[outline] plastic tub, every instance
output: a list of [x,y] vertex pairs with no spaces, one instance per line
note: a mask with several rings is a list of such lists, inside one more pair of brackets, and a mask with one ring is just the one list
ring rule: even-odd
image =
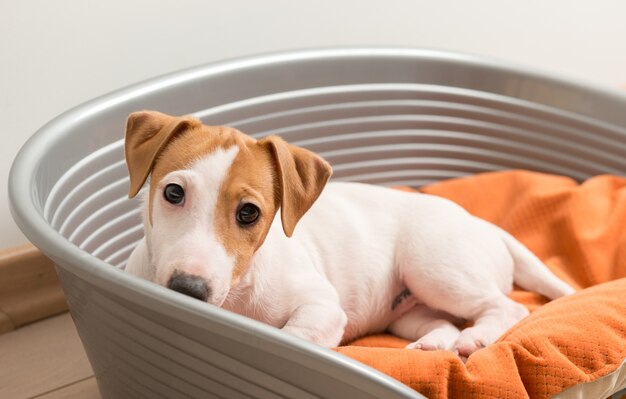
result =
[[522,168],[567,175],[579,180],[601,173],[626,174],[626,97],[621,92],[582,84],[473,56],[426,50],[357,48],[304,51],[254,57],[208,65],[157,78],[107,95],[64,113],[38,131],[25,145],[14,162],[10,177],[10,200],[14,218],[29,239],[55,262],[70,309],[105,399],[136,398],[315,398],[417,398],[422,396],[389,377],[334,352],[285,335],[279,330],[205,304],[120,271],[142,231],[138,201],[126,199],[128,183],[122,145],[126,116],[134,110],[153,109],[172,114],[195,114],[210,124],[229,124],[257,137],[272,133],[324,155],[334,166],[334,180],[355,180],[378,184],[418,186],[444,179],[500,169]]

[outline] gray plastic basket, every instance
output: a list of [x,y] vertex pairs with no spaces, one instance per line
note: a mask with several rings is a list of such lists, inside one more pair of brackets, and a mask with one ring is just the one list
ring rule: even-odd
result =
[[254,57],[198,67],[152,80],[110,94],[66,112],[42,128],[25,145],[15,161],[10,178],[10,200],[14,217],[28,238],[55,262],[76,326],[96,374],[102,395],[106,399],[135,398],[417,398],[422,396],[398,382],[340,354],[282,334],[279,330],[207,305],[119,271],[142,232],[138,202],[126,198],[128,184],[122,144],[126,116],[134,110],[154,109],[173,114],[195,114],[210,124],[228,124],[258,137],[272,133],[323,154],[334,166],[334,180],[355,180],[381,184],[418,186],[444,179],[500,169],[523,168],[567,175],[579,180],[601,173],[626,174],[626,97],[618,91],[584,85],[477,57],[436,51],[358,48],[304,51]]

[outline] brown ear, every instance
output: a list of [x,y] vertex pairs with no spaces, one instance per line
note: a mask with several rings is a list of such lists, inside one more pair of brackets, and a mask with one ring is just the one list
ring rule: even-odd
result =
[[332,173],[332,168],[324,159],[312,152],[305,149],[290,145],[278,136],[269,136],[259,141],[259,144],[268,146],[274,161],[278,179],[282,226],[286,236],[291,237],[297,223],[313,204],[320,194]]
[[153,111],[133,112],[128,118],[125,139],[125,156],[130,178],[129,198],[133,198],[140,190],[153,168],[155,160],[159,154],[176,135],[185,129],[194,126],[200,125],[200,121],[189,117],[176,117]]

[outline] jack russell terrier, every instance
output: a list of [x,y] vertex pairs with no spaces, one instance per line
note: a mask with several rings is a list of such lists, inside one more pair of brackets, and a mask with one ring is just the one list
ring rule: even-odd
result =
[[[463,358],[488,345],[528,314],[527,309],[507,297],[514,283],[552,299],[573,293],[574,289],[556,277],[529,250],[502,229],[473,216],[449,200],[433,196],[356,183],[327,182],[333,170],[326,161],[311,151],[288,144],[276,135],[256,140],[232,128],[207,126],[192,117],[175,117],[147,110],[129,115],[125,140],[125,154],[130,177],[130,198],[137,195],[150,174],[149,190],[143,201],[145,235],[129,258],[126,271],[195,298],[266,323],[323,346],[332,347],[370,333],[387,331],[414,342],[407,347],[424,350],[451,349]],[[474,323],[461,331],[458,325],[465,319]]]

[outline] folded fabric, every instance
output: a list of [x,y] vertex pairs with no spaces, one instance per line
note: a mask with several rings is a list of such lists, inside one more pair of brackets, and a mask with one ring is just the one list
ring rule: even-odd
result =
[[547,300],[537,294],[516,289],[510,296],[530,309],[532,314],[512,328],[493,345],[474,354],[464,364],[453,353],[444,351],[429,352],[402,349],[409,342],[390,335],[378,335],[363,338],[337,349],[341,353],[374,367],[408,385],[430,398],[549,398],[561,393],[560,397],[606,397],[626,386],[626,281],[626,274],[626,177],[598,176],[579,184],[569,178],[524,171],[490,173],[447,181],[422,188],[422,192],[449,198],[475,215],[498,225],[511,233],[542,259],[553,272],[579,290],[576,294],[545,304]]

